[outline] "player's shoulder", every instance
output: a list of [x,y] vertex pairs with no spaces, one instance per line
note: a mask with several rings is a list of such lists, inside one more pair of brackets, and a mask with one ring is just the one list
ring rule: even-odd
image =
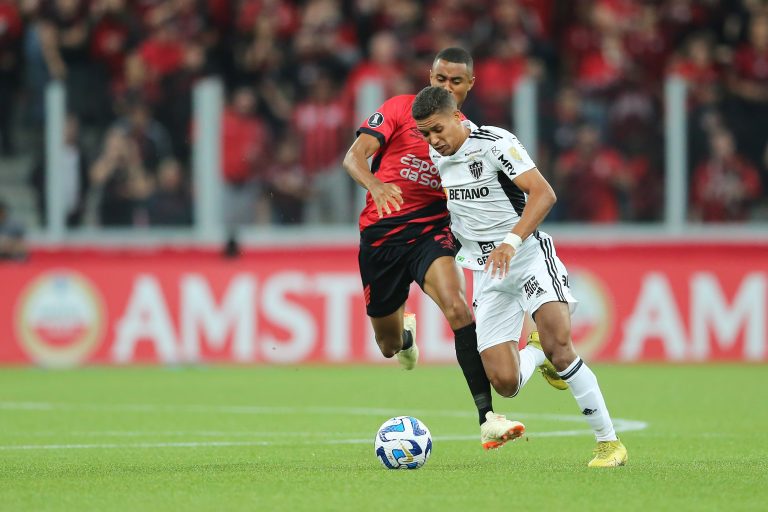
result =
[[412,120],[411,113],[411,105],[416,95],[398,95],[390,98],[383,103],[367,120],[364,124],[364,127],[378,131],[383,129],[382,126],[395,126],[407,123]]
[[481,141],[497,142],[503,139],[510,139],[515,140],[516,138],[511,132],[499,127],[487,125],[484,125],[475,129],[470,133],[469,137]]
[[381,108],[402,109],[407,108],[409,113],[412,104],[416,96],[412,94],[406,94],[394,96],[385,101]]
[[484,126],[478,127],[473,125],[469,128],[471,130],[467,140],[465,156],[475,156],[486,153],[493,147],[497,146],[505,137],[502,130],[498,128],[490,126]]

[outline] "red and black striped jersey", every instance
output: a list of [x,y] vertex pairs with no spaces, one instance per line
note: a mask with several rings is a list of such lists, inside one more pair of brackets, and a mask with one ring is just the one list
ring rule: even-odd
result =
[[411,114],[411,107],[416,95],[399,95],[388,100],[357,129],[357,135],[365,133],[376,137],[380,144],[379,150],[373,155],[371,170],[381,182],[397,184],[401,189],[404,202],[400,211],[379,219],[375,204],[369,192],[366,196],[366,204],[360,216],[359,224],[362,242],[375,246],[408,244],[425,235],[449,225],[449,217],[446,205],[446,199],[438,172],[429,156],[429,146],[420,133]]

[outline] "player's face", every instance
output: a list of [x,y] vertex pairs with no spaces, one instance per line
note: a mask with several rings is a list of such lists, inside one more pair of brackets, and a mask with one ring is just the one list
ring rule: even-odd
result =
[[433,64],[430,74],[430,85],[444,88],[450,92],[454,97],[459,108],[462,106],[470,89],[474,84],[475,79],[468,69],[466,64],[449,62],[438,58]]
[[417,126],[422,135],[429,144],[440,154],[444,156],[448,156],[454,154],[461,146],[467,138],[467,132],[465,128],[461,123],[461,115],[458,110],[453,112],[441,111],[434,114],[423,120],[416,121]]

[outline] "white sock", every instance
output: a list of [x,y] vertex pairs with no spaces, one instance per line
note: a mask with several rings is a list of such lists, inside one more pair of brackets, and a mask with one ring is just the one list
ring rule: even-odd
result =
[[520,389],[526,384],[537,367],[544,363],[545,357],[543,351],[529,345],[519,351],[520,361]]
[[566,370],[558,373],[568,385],[580,409],[593,430],[598,441],[612,441],[617,439],[615,431],[601,391],[595,375],[578,356]]

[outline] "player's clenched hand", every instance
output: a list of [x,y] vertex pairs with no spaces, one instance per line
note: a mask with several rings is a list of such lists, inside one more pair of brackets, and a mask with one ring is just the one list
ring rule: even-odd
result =
[[508,273],[511,260],[514,256],[516,251],[512,246],[506,243],[502,243],[494,249],[489,255],[485,265],[485,272],[491,271],[491,278],[497,277],[502,280]]
[[378,216],[381,219],[385,214],[390,215],[393,209],[399,212],[403,203],[402,192],[401,188],[394,184],[380,182],[368,189],[376,205]]

